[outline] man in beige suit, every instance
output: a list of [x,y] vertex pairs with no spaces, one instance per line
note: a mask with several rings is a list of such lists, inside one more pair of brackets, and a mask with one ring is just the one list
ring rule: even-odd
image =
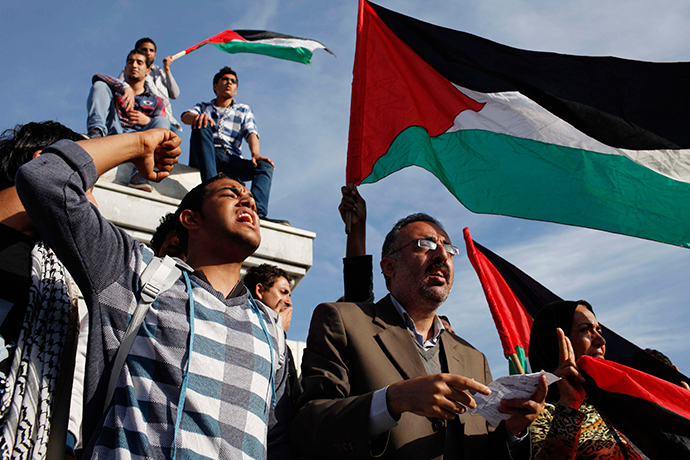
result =
[[444,329],[435,312],[449,295],[453,282],[453,256],[459,254],[440,224],[428,215],[416,214],[400,220],[387,236],[383,245],[381,266],[390,294],[377,303],[335,303],[319,305],[314,312],[302,364],[304,394],[298,401],[290,437],[299,454],[306,458],[366,458],[377,457],[402,459],[471,458],[491,458],[530,457],[527,428],[541,410],[546,393],[545,380],[530,400],[504,400],[502,410],[512,416],[494,432],[482,416],[466,414],[467,407],[475,407],[471,392],[487,393],[491,376],[486,358],[465,341]]

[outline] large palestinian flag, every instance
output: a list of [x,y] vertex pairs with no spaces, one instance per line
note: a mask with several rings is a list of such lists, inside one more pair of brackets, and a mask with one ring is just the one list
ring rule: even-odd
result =
[[249,30],[226,30],[192,46],[177,54],[175,58],[185,55],[207,44],[212,44],[220,50],[231,54],[242,53],[248,53],[259,54],[306,64],[310,64],[313,53],[316,49],[322,49],[333,55],[322,43],[314,40],[301,38],[269,31]]
[[690,63],[649,63],[609,57],[585,57],[519,50],[464,33],[435,26],[360,0],[349,135],[347,182],[372,183],[406,166],[417,165],[430,171],[471,211],[549,221],[598,229],[689,247],[690,243]]
[[[483,289],[502,344],[506,357],[516,354],[522,361],[523,369],[527,369],[526,359],[529,348],[529,338],[533,319],[544,304],[564,300],[514,265],[472,239],[468,229],[464,229],[468,257],[477,274]],[[639,347],[600,323],[603,330],[603,335],[607,342],[606,359],[643,371],[678,385],[683,381],[690,382],[690,378],[654,357]],[[516,373],[511,361],[510,373]]]

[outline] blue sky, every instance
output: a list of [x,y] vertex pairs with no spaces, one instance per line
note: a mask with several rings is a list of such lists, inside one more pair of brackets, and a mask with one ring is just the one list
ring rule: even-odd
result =
[[[24,122],[54,119],[84,133],[86,114],[85,103],[93,73],[118,74],[137,38],[150,35],[158,44],[158,65],[166,55],[175,53],[225,29],[265,29],[322,41],[338,58],[318,50],[310,66],[253,55],[229,55],[207,46],[174,62],[172,70],[181,89],[181,97],[172,103],[176,117],[197,102],[213,98],[211,77],[222,66],[231,65],[241,77],[237,100],[252,105],[261,135],[261,152],[276,162],[269,216],[290,220],[294,226],[316,232],[313,266],[293,294],[295,310],[289,338],[305,341],[312,309],[320,302],[336,300],[342,293],[342,261],[345,237],[337,209],[344,180],[357,6],[357,0],[151,1],[0,2],[0,37],[4,45],[0,78],[3,88],[0,130]],[[639,345],[663,350],[686,374],[690,372],[687,327],[690,322],[688,268],[690,253],[685,249],[603,232],[512,218],[469,213],[432,175],[418,168],[410,168],[360,189],[369,206],[368,248],[377,267],[382,238],[397,219],[413,212],[426,211],[442,221],[455,244],[462,248],[462,227],[469,227],[474,239],[518,266],[563,298],[590,300],[601,322]],[[379,0],[380,5],[426,21],[475,34],[513,47],[581,55],[609,55],[651,61],[690,61],[690,5],[687,1],[616,0],[602,1],[448,0]],[[440,311],[450,318],[457,333],[488,355],[494,376],[507,374],[507,367],[480,285],[464,253],[455,260],[455,287]],[[374,279],[377,299],[386,294],[379,272]],[[187,163],[189,129],[183,133],[183,162]]]

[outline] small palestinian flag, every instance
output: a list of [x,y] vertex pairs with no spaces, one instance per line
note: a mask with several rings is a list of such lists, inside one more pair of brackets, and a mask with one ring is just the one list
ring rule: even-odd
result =
[[347,183],[373,183],[404,167],[418,165],[432,173],[472,212],[505,215],[592,228],[690,247],[690,128],[690,63],[651,63],[608,57],[583,57],[515,49],[475,36],[425,23],[360,0],[348,148]]
[[[544,305],[563,299],[532,278],[517,267],[472,239],[467,227],[464,232],[468,256],[477,274],[483,289],[502,344],[505,356],[509,357],[515,353],[520,358],[523,369],[527,369],[525,359],[529,349],[529,338],[533,319]],[[683,381],[690,383],[690,379],[672,367],[661,361],[605,326],[601,324],[607,344],[606,359],[617,362],[663,379],[678,385]],[[510,374],[516,373],[517,370],[511,360],[509,367]]]
[[222,51],[233,54],[240,53],[248,53],[259,54],[306,64],[310,64],[313,52],[318,49],[322,49],[333,55],[322,43],[314,40],[300,38],[269,31],[247,30],[226,30],[177,54],[174,58],[180,57],[193,51],[206,44],[212,44]]
[[602,415],[612,423],[629,440],[651,460],[680,459],[690,458],[690,390],[628,367],[610,361],[586,356],[582,356],[576,363],[586,380],[584,386],[588,397]]
[[[498,332],[505,356],[509,359],[509,371],[511,375],[527,373],[529,368],[527,363],[532,317],[519,298],[484,253],[486,249],[473,241],[467,227],[463,231],[468,257],[478,276],[487,300],[488,305]],[[548,301],[541,300],[540,306],[560,299],[545,288],[542,288],[544,292],[551,295]]]

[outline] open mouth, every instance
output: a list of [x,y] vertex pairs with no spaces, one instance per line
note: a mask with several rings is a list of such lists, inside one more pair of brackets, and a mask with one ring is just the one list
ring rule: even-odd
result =
[[243,223],[248,223],[252,225],[254,224],[254,218],[252,214],[248,212],[244,211],[243,211],[239,213],[237,217],[237,221]]
[[449,269],[447,265],[442,263],[437,263],[430,266],[427,270],[427,274],[431,277],[444,280],[444,281],[448,279],[449,273]]

